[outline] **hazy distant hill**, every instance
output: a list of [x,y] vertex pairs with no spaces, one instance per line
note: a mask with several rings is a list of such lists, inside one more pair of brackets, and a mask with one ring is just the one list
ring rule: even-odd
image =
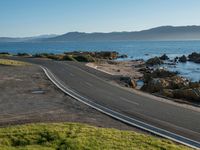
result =
[[152,29],[134,32],[121,32],[101,33],[92,33],[74,32],[70,32],[66,34],[51,38],[46,39],[45,41],[56,41],[60,42],[65,41],[114,41],[133,40],[199,40],[200,38],[200,26],[182,26],[178,27],[168,26],[161,26],[163,27],[152,28]]
[[54,35],[48,35],[35,37],[21,38],[0,38],[0,42],[28,42],[32,41],[51,42],[57,42],[78,41],[118,41],[139,40],[200,40],[200,26],[181,26],[177,27],[171,26],[163,26],[159,27],[146,30],[131,32],[120,32],[100,33],[93,33],[75,32],[71,32],[61,35],[58,36]]
[[57,36],[59,35],[51,34],[49,35],[43,35],[31,37],[16,38],[4,37],[0,37],[0,42],[20,42],[35,41],[42,40],[43,38],[43,40],[47,38],[52,38]]

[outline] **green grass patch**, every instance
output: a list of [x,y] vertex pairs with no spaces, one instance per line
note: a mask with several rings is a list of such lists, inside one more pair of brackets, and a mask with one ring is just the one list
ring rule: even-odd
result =
[[20,66],[29,65],[29,64],[24,62],[12,60],[6,59],[0,59],[0,65],[11,66]]
[[0,57],[7,57],[12,56],[10,53],[6,52],[0,52]]
[[17,126],[13,126],[4,128],[0,128],[0,149],[3,150],[18,150],[16,149],[25,150],[25,149],[32,150],[40,149],[43,150],[103,150],[147,150],[145,149],[152,150],[185,150],[190,148],[185,147],[181,145],[177,145],[169,140],[161,139],[152,136],[141,134],[135,132],[129,131],[123,131],[115,129],[97,128],[98,127],[89,126],[84,124],[66,123],[50,123],[48,124],[32,124]]

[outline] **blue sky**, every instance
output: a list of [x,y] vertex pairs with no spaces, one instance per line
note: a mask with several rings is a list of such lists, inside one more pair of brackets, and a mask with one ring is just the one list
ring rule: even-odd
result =
[[200,0],[0,0],[0,37],[4,36],[19,37],[46,34],[61,34],[72,31],[91,32],[100,32],[123,31],[131,31],[147,29],[153,27],[165,25],[173,25],[177,26],[182,25],[200,25]]

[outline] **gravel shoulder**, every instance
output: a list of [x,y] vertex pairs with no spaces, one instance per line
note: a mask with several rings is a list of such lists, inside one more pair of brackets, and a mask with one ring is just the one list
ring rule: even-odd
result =
[[23,66],[18,67],[10,66],[0,66],[0,126],[5,126],[9,125],[30,123],[41,122],[76,122],[85,123],[96,126],[100,127],[117,128],[117,129],[142,131],[135,128],[129,126],[105,115],[77,101],[66,95],[60,91],[50,82],[41,69],[37,66],[33,65]]

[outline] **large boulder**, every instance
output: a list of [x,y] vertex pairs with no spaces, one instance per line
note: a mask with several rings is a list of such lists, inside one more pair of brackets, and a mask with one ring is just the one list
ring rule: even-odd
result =
[[137,86],[137,84],[135,80],[131,79],[129,83],[129,86],[132,88],[136,88]]
[[189,87],[192,88],[199,88],[200,86],[200,82],[189,82]]
[[121,59],[127,58],[129,57],[125,54],[121,54],[123,55],[119,55],[118,58],[123,58]]
[[192,61],[196,63],[200,63],[200,53],[193,52],[192,54],[188,55],[189,61]]
[[162,60],[168,60],[170,58],[165,54],[164,54],[160,57],[158,57]]
[[185,63],[187,61],[187,57],[184,55],[179,58],[179,62],[181,62]]
[[120,81],[124,82],[126,85],[132,88],[136,88],[137,84],[135,80],[134,80],[129,77],[122,77],[124,76],[120,77]]
[[146,61],[146,65],[152,66],[156,65],[160,65],[164,63],[159,57],[153,57],[155,58],[151,58]]
[[143,90],[151,93],[160,92],[162,89],[170,87],[169,86],[169,82],[168,82],[165,80],[161,78],[154,78],[149,81],[150,82],[145,83],[141,89]]
[[162,95],[168,97],[173,98],[174,97],[173,90],[171,89],[163,89],[161,92]]
[[180,98],[188,100],[191,100],[200,101],[200,88],[192,88],[194,89],[189,88],[191,89],[178,89],[173,91],[174,98]]

